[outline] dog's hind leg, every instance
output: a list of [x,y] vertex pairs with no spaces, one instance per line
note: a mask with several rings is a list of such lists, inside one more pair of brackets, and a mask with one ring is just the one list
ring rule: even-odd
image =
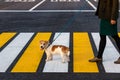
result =
[[66,55],[62,54],[61,53],[62,62],[65,63],[66,61]]
[[70,62],[70,60],[69,56],[65,56],[67,57],[67,62]]
[[67,61],[68,62],[70,62],[70,56],[69,58],[70,54],[70,51],[68,51],[66,55]]

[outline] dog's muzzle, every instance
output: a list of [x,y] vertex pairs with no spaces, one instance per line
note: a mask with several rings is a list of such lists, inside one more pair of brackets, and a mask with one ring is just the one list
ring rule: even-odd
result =
[[40,46],[41,50],[43,50],[45,48],[42,46]]

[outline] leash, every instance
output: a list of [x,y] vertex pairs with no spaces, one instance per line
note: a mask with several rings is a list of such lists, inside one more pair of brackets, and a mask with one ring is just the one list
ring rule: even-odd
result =
[[48,47],[61,35],[63,31],[64,31],[73,23],[75,19],[78,14],[77,15],[78,12],[72,16],[67,22],[68,23],[63,26],[64,27],[56,37],[49,43]]

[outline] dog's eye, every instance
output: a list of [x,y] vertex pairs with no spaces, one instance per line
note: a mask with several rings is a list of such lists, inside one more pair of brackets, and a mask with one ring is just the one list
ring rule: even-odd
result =
[[46,43],[42,44],[45,45],[45,44]]

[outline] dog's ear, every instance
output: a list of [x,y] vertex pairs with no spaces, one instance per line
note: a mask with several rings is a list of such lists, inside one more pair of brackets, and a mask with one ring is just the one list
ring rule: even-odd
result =
[[47,43],[48,43],[48,41],[44,41]]
[[42,41],[44,40],[40,40],[40,43],[44,42]]

